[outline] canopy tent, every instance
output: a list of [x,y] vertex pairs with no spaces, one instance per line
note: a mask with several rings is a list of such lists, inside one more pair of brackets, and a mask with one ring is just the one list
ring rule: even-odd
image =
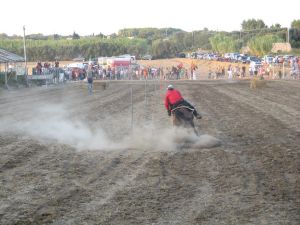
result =
[[18,62],[23,62],[25,61],[24,58],[15,54],[2,49],[0,49],[0,61],[1,63]]
[[[8,79],[9,81],[8,75],[8,71],[11,65],[11,64],[15,64],[21,62],[25,62],[24,58],[15,54],[2,49],[0,49],[0,72],[2,67],[1,64],[4,64],[4,73],[3,74],[0,73],[0,75],[2,75],[4,76],[4,78],[5,85],[8,89]],[[16,81],[17,80],[17,76],[15,76]],[[25,71],[25,67],[23,70]],[[24,74],[25,73],[21,74],[24,75]]]

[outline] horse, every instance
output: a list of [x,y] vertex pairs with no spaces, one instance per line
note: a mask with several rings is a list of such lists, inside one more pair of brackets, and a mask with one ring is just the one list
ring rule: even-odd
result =
[[193,113],[194,109],[187,107],[189,106],[182,105],[178,105],[178,106],[171,110],[173,126],[187,128],[187,129],[191,129],[192,128],[194,132],[197,136],[199,136],[194,123],[194,115]]

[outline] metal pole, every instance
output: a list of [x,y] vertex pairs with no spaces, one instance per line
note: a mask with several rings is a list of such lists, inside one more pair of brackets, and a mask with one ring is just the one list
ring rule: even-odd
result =
[[194,48],[194,31],[192,31],[192,48]]
[[133,89],[131,85],[131,132],[133,129]]
[[285,79],[285,65],[284,67],[285,63],[284,61],[283,64],[283,79]]
[[7,64],[8,64],[6,61],[5,66],[5,86],[8,90],[8,81],[7,77],[8,73],[8,68]]
[[145,79],[145,91],[144,89],[145,95],[145,119],[147,116],[147,76]]
[[23,38],[24,52],[25,69],[25,76],[26,84],[28,87],[28,83],[27,74],[28,76],[27,71],[27,61],[26,46],[25,31],[25,24],[23,27]]

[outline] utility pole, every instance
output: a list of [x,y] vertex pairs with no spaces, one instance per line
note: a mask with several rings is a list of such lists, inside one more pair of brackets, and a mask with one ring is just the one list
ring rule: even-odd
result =
[[287,26],[287,43],[289,43],[289,38],[290,40],[289,33],[289,28]]
[[26,85],[28,85],[27,74],[28,76],[27,71],[27,59],[26,50],[26,46],[25,31],[25,24],[23,27],[23,38],[24,52],[25,69],[25,75]]
[[194,48],[194,31],[192,31],[192,48]]

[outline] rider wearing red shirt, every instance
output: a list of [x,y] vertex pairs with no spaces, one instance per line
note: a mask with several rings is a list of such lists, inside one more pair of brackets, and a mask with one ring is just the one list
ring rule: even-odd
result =
[[167,92],[165,98],[165,106],[168,112],[168,115],[171,116],[171,110],[175,108],[179,105],[184,105],[192,109],[193,111],[194,116],[198,119],[201,119],[201,115],[199,115],[194,107],[187,101],[183,98],[181,94],[178,90],[174,89],[173,85],[168,85]]
[[183,101],[183,98],[181,94],[178,90],[174,89],[172,89],[168,87],[168,90],[165,97],[165,106],[168,111],[170,109],[172,105],[176,105],[175,104],[180,102]]

